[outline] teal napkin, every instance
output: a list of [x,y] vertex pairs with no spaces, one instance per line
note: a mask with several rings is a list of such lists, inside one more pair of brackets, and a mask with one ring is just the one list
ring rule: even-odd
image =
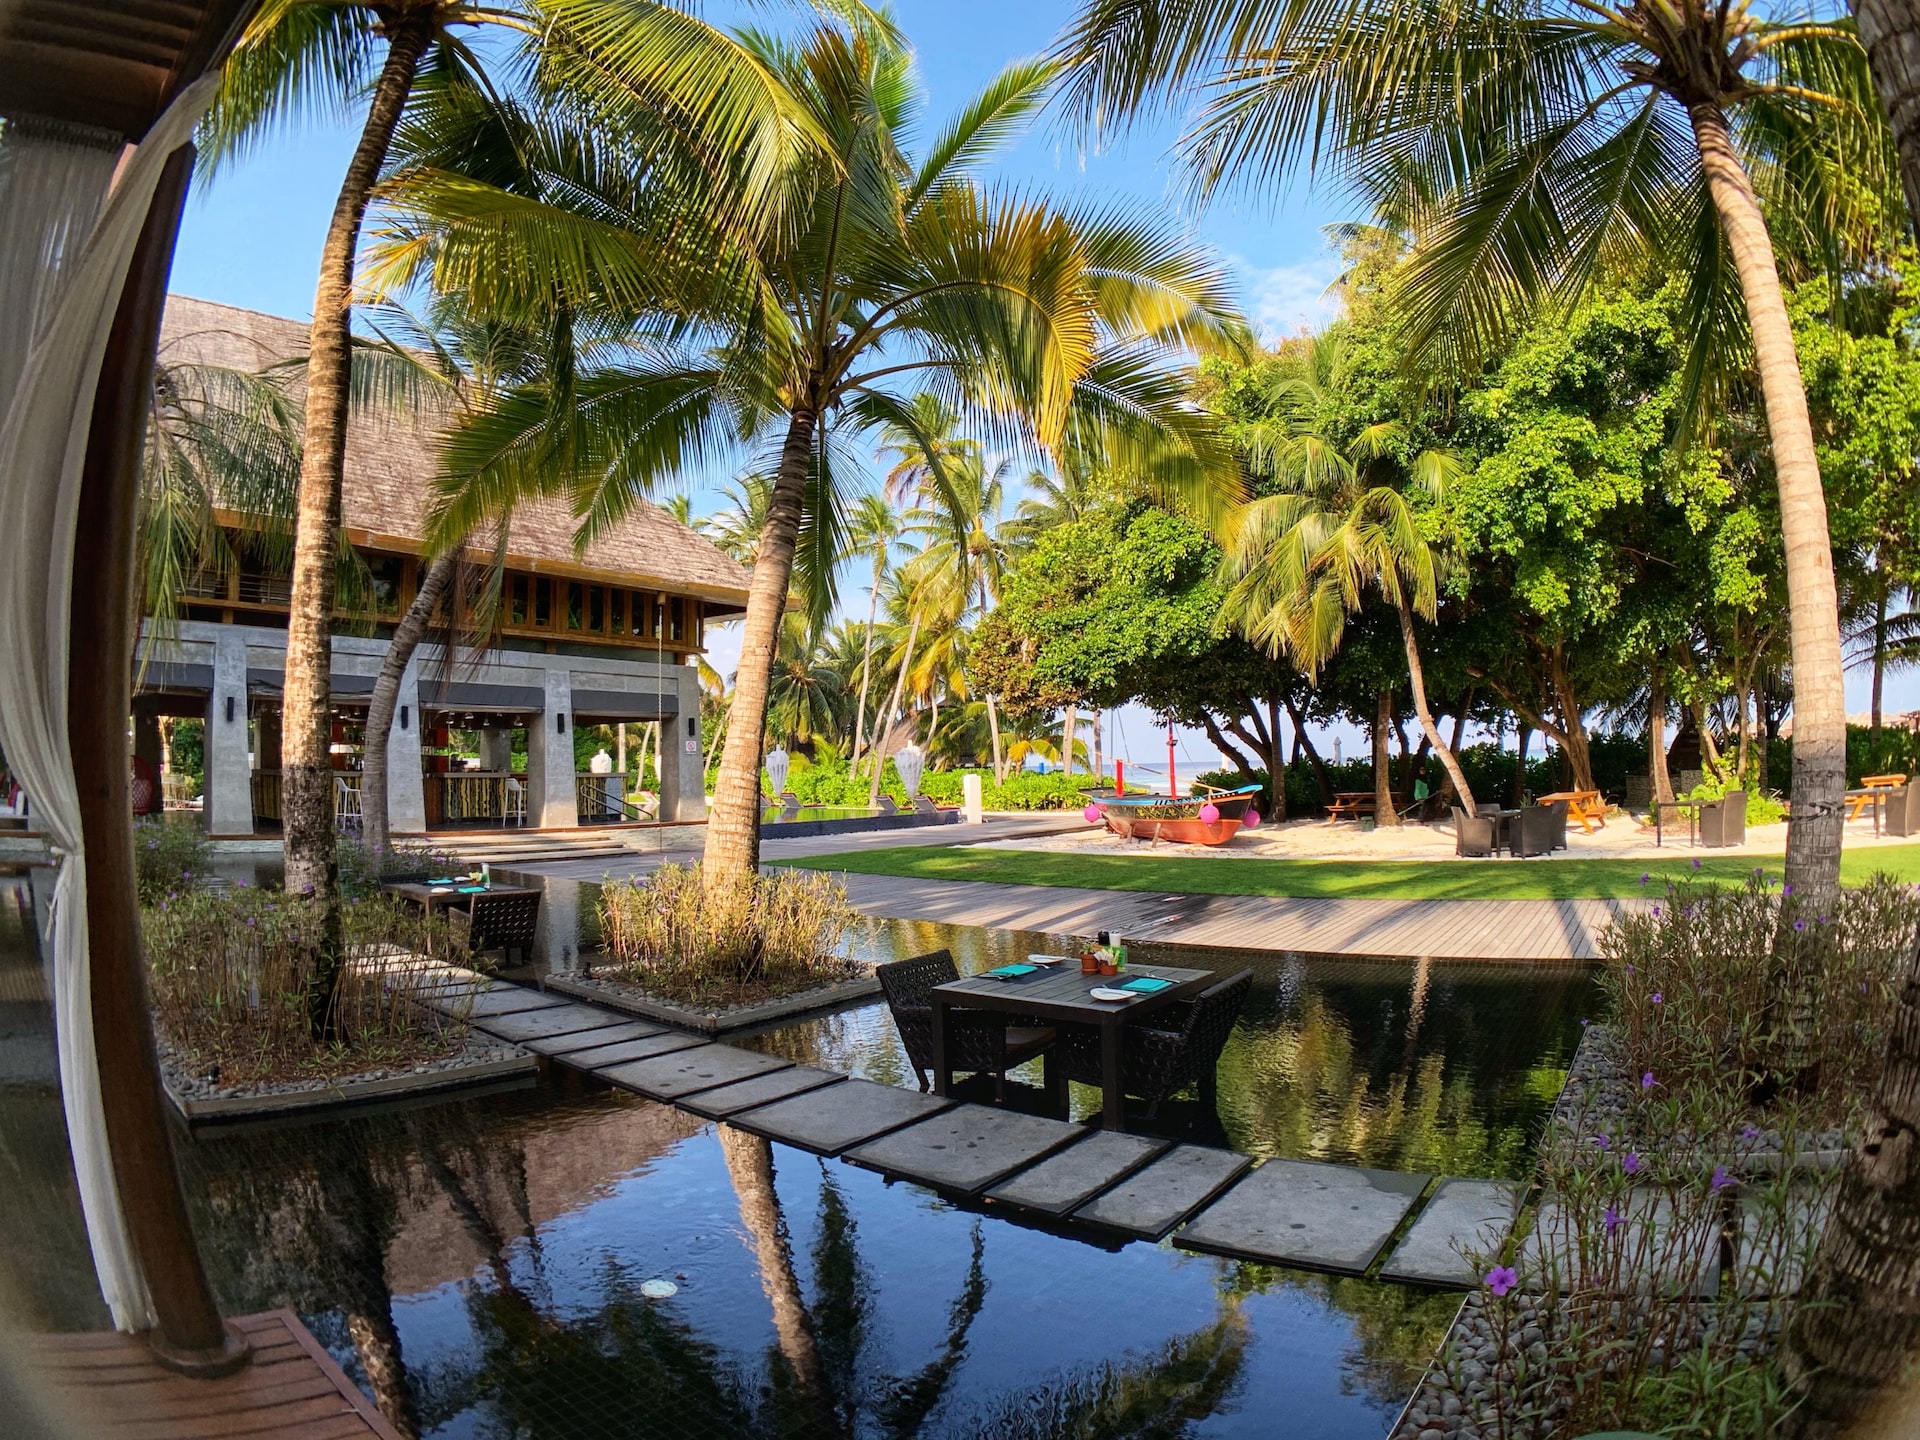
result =
[[1151,994],[1169,987],[1173,982],[1158,977],[1140,976],[1121,984],[1117,988],[1143,994]]
[[1031,964],[1021,963],[1014,963],[995,968],[985,973],[996,978],[1017,978],[1035,972],[1039,967]]
[[429,885],[451,885],[455,883],[455,877],[443,877],[439,878],[430,879],[424,882]]
[[458,893],[468,894],[485,893],[489,887],[482,885],[476,885],[472,886],[464,886],[460,887]]

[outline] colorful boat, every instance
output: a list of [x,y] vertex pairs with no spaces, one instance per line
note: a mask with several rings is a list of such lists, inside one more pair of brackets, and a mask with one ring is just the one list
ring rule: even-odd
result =
[[[1250,785],[1231,790],[1213,790],[1206,794],[1184,798],[1138,795],[1097,797],[1092,800],[1109,830],[1122,837],[1214,846],[1226,843],[1240,828],[1261,786]],[[1208,806],[1217,812],[1214,819],[1202,818],[1201,811]]]

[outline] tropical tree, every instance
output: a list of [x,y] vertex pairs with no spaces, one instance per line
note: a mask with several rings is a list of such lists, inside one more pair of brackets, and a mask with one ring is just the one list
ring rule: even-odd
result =
[[751,180],[777,171],[799,139],[799,128],[756,66],[711,28],[670,7],[641,0],[529,0],[498,7],[455,0],[381,0],[381,4],[324,0],[269,0],[256,11],[223,70],[222,89],[203,129],[202,149],[214,162],[246,147],[266,130],[314,108],[342,108],[367,97],[362,129],[335,203],[322,252],[305,375],[305,413],[286,656],[282,775],[286,886],[322,897],[326,917],[313,1001],[316,1026],[330,1025],[332,982],[339,966],[340,932],[329,744],[331,634],[350,382],[351,310],[361,225],[423,64],[478,78],[485,66],[457,32],[482,24],[501,25],[531,41],[525,57],[535,81],[550,84],[561,68],[577,91],[616,95],[624,105],[671,119],[683,151],[705,149],[760,162],[734,165],[746,202],[764,198]]
[[1401,300],[1408,366],[1471,366],[1532,312],[1572,302],[1607,262],[1670,267],[1688,277],[1690,412],[1700,423],[1750,346],[1770,438],[1787,559],[1796,714],[1793,816],[1786,861],[1796,900],[1826,908],[1838,889],[1845,737],[1843,678],[1826,510],[1804,389],[1763,199],[1779,224],[1821,237],[1832,254],[1853,251],[1882,224],[1894,164],[1859,42],[1846,22],[1764,22],[1745,3],[1605,6],[1570,0],[1368,3],[1364,0],[1088,1],[1063,40],[1069,107],[1095,131],[1174,92],[1205,95],[1181,148],[1202,193],[1230,179],[1263,182],[1300,163],[1326,166],[1373,197],[1387,221],[1418,236]]
[[[1182,407],[1176,376],[1156,362],[1157,347],[1237,345],[1241,335],[1219,267],[1181,238],[1114,212],[1061,208],[1021,194],[989,192],[971,177],[972,166],[1012,136],[1043,99],[1054,72],[1044,62],[1016,62],[939,132],[916,163],[901,147],[919,105],[909,51],[890,25],[861,15],[819,26],[795,43],[751,32],[734,43],[825,143],[781,168],[773,186],[778,223],[755,219],[719,227],[688,216],[673,245],[702,258],[703,305],[724,279],[736,287],[732,312],[707,307],[687,330],[577,383],[583,403],[600,398],[609,435],[619,408],[620,464],[523,475],[526,490],[568,488],[589,533],[696,451],[744,439],[769,453],[773,487],[759,539],[728,731],[707,836],[705,883],[730,886],[757,865],[760,765],[772,662],[792,576],[820,576],[816,594],[832,595],[832,571],[844,549],[846,456],[834,438],[916,419],[897,383],[933,390],[1007,444],[1057,445],[1074,425],[1097,427],[1156,482],[1202,501],[1234,476],[1203,418]],[[627,181],[608,165],[533,200],[512,196],[513,226],[470,223],[490,207],[507,208],[475,166],[409,215],[435,265],[504,294],[560,294],[578,308],[651,305],[658,288],[655,218],[604,198]],[[461,524],[462,506],[450,504],[443,523]]]
[[[1293,659],[1311,678],[1338,649],[1350,615],[1375,591],[1396,613],[1418,723],[1470,814],[1474,804],[1467,779],[1434,720],[1428,700],[1414,617],[1434,619],[1448,552],[1426,533],[1460,464],[1446,451],[1428,447],[1410,455],[1406,425],[1393,419],[1364,424],[1343,444],[1322,427],[1330,388],[1341,384],[1342,345],[1337,335],[1304,341],[1276,377],[1267,418],[1244,428],[1249,468],[1268,479],[1268,491],[1233,513],[1227,525],[1225,573],[1231,584],[1222,615],[1256,644]],[[1385,725],[1375,722],[1377,813],[1382,824],[1398,824],[1384,760]]]
[[856,773],[865,744],[868,701],[872,675],[872,653],[876,619],[882,586],[895,560],[911,552],[903,538],[907,524],[899,509],[880,494],[869,493],[858,497],[847,522],[847,558],[862,557],[870,559],[869,606],[859,667],[860,678],[855,732],[849,770]]

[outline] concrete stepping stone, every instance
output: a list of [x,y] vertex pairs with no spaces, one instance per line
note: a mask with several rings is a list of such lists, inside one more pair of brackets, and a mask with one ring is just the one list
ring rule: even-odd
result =
[[709,1119],[724,1119],[732,1115],[843,1081],[846,1075],[802,1065],[794,1065],[785,1069],[773,1071],[692,1095],[679,1102],[682,1108]]
[[987,1191],[987,1199],[1055,1215],[1063,1215],[1097,1195],[1169,1149],[1169,1142],[1109,1130],[1096,1130],[1066,1150],[1050,1156]]
[[474,1027],[499,1038],[518,1043],[570,1035],[605,1027],[608,1023],[607,1013],[584,1005],[562,1005],[557,1007],[478,1017],[473,1022]]
[[1494,1255],[1514,1223],[1516,1186],[1513,1182],[1456,1178],[1445,1179],[1379,1272],[1381,1279],[1472,1289],[1480,1275],[1462,1252],[1470,1249],[1482,1255]]
[[504,985],[472,996],[469,1016],[474,1019],[511,1014],[530,1010],[556,1008],[570,1002],[526,987]]
[[666,1033],[666,1027],[644,1022],[610,1021],[605,1012],[600,1012],[600,1024],[597,1028],[524,1041],[523,1046],[537,1054],[555,1058],[566,1058],[579,1051]]
[[1428,1185],[1432,1176],[1294,1160],[1270,1160],[1199,1214],[1174,1241],[1180,1247],[1237,1258],[1351,1274],[1364,1273]]
[[791,1067],[791,1060],[721,1044],[711,1044],[598,1070],[602,1078],[656,1100],[666,1102],[748,1078]]
[[748,1131],[831,1157],[849,1148],[949,1108],[950,1100],[860,1079],[849,1079],[844,1082],[740,1113],[729,1121]]
[[654,1034],[568,1052],[559,1057],[567,1064],[579,1069],[596,1071],[637,1060],[650,1058],[710,1043],[701,1037],[679,1031],[661,1031]]
[[972,1194],[1087,1136],[1085,1126],[967,1103],[845,1152],[843,1158],[856,1165],[927,1184],[942,1190]]
[[1073,1212],[1072,1219],[1149,1240],[1157,1240],[1217,1195],[1250,1167],[1251,1159],[1235,1152],[1181,1144]]

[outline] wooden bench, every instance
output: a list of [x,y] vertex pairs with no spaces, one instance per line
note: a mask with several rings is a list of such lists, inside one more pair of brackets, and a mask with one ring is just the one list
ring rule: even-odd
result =
[[1336,823],[1343,819],[1358,819],[1364,816],[1373,816],[1376,812],[1376,796],[1371,792],[1337,792],[1334,800],[1328,807],[1328,823]]
[[1561,801],[1567,802],[1569,819],[1579,820],[1584,833],[1591,834],[1595,828],[1595,823],[1604,828],[1607,807],[1598,789],[1556,792],[1538,797],[1537,803],[1547,806]]

